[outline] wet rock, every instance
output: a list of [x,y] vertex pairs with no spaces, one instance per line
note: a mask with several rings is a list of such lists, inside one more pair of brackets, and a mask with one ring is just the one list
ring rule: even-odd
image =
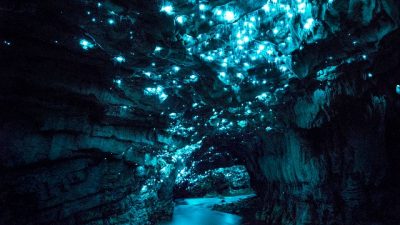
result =
[[[305,95],[295,97],[291,105],[281,109],[280,114],[285,116],[292,124],[281,132],[277,131],[268,133],[258,146],[262,146],[258,151],[258,156],[254,155],[250,156],[249,164],[256,162],[254,166],[248,166],[250,175],[253,179],[252,186],[260,196],[264,196],[265,201],[257,219],[269,224],[396,224],[399,220],[397,212],[399,203],[397,190],[399,177],[391,171],[397,167],[390,158],[397,154],[394,149],[398,146],[389,133],[397,133],[398,129],[388,125],[400,124],[398,118],[390,116],[399,109],[395,106],[396,98],[394,91],[387,90],[387,86],[394,86],[385,78],[399,69],[399,64],[388,67],[384,64],[375,63],[376,68],[387,67],[373,82],[363,81],[362,65],[358,68],[342,67],[335,73],[346,74],[331,82],[323,83],[319,87],[306,91]],[[384,42],[393,39],[392,35],[399,37],[396,31],[383,41],[376,57],[380,57],[392,51],[397,53],[397,49],[386,49]],[[388,199],[395,207],[388,211],[382,210]]]
[[[175,179],[176,167],[171,155],[166,154],[154,163],[148,163],[148,158],[152,159],[165,150],[162,146],[175,138],[165,133],[166,124],[161,115],[148,108],[146,103],[139,103],[130,97],[134,91],[123,94],[114,81],[115,66],[107,54],[98,49],[89,55],[79,47],[79,38],[90,38],[81,29],[85,25],[73,20],[82,18],[79,12],[81,1],[73,1],[70,5],[59,2],[43,1],[34,1],[30,3],[3,1],[0,5],[2,40],[12,40],[10,46],[2,44],[0,48],[1,67],[0,102],[0,163],[0,224],[16,225],[63,224],[139,224],[154,223],[161,218],[171,216],[173,208],[172,195],[172,185]],[[159,172],[165,167],[169,167],[168,171]],[[143,186],[148,186],[147,191],[143,191]]]
[[253,192],[250,186],[250,178],[244,166],[232,166],[234,167],[220,168],[206,171],[202,173],[193,173],[193,170],[183,170],[178,174],[176,186],[174,190],[174,198],[188,198],[193,197],[214,196],[219,195],[226,196],[235,195],[248,194]]

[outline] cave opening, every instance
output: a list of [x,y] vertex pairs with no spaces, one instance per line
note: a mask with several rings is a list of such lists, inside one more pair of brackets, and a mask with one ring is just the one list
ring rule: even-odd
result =
[[[171,218],[166,219],[160,224],[167,225],[176,225],[192,223],[197,224],[237,224],[248,223],[255,224],[254,218],[257,208],[256,206],[260,201],[252,187],[251,180],[245,155],[247,151],[245,149],[250,147],[250,141],[244,142],[248,145],[241,144],[222,135],[223,136],[212,136],[202,141],[201,145],[193,145],[182,147],[183,150],[178,152],[180,160],[176,169],[174,189],[173,188],[174,210]],[[253,141],[253,147],[256,146],[257,141]]]
[[183,168],[178,174],[174,190],[174,199],[181,198],[210,197],[244,195],[254,194],[254,192],[251,187],[250,182],[250,177],[244,165],[234,165],[236,166],[218,168],[195,172],[193,168]]
[[174,192],[174,211],[171,218],[161,221],[160,225],[164,225],[203,224],[225,224],[238,225],[251,221],[255,213],[251,211],[255,209],[258,199],[251,188],[249,175],[246,169],[243,165],[236,165],[234,166],[200,170],[196,170],[193,166],[184,168],[179,171],[175,185]]

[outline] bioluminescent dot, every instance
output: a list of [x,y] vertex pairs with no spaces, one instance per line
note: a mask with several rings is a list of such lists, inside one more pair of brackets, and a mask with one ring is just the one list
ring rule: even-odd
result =
[[176,20],[179,24],[183,24],[185,21],[185,17],[183,16],[178,16],[177,18],[176,16]]
[[203,11],[206,10],[206,5],[202,4],[199,5],[199,10]]
[[117,56],[113,58],[114,61],[118,63],[122,63],[127,61],[126,60],[125,57],[124,57],[120,55],[121,56]]
[[269,4],[265,4],[262,8],[265,12],[269,12],[270,11],[270,7]]
[[308,18],[310,19],[307,19],[306,23],[304,25],[304,29],[308,30],[311,29],[314,23],[314,19],[312,18]]
[[168,97],[168,95],[163,92],[163,94],[162,92],[159,96],[159,99],[161,103],[165,101]]
[[172,15],[174,12],[174,8],[170,5],[166,5],[162,7],[160,11],[163,12],[164,12],[169,15]]
[[94,47],[94,44],[89,41],[85,39],[81,39],[79,42],[80,46],[81,44],[82,49],[87,50],[88,50]]
[[181,68],[178,66],[173,66],[172,70],[173,68],[173,71],[178,72],[179,72]]
[[224,19],[229,22],[233,21],[235,18],[235,16],[233,12],[231,11],[226,11],[224,14]]
[[223,11],[219,9],[215,11],[215,13],[217,16],[221,16],[223,12],[221,12]]
[[303,2],[299,4],[298,7],[298,13],[305,13],[306,9],[306,3]]
[[160,52],[163,48],[159,46],[156,46],[154,52]]
[[119,86],[122,84],[122,80],[121,79],[117,79],[113,81],[115,82],[114,83]]
[[114,25],[115,24],[115,20],[113,19],[108,19],[107,21],[109,25]]

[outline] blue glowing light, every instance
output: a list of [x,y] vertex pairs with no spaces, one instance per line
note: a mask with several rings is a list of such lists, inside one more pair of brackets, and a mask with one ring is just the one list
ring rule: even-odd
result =
[[203,11],[206,10],[206,5],[202,4],[199,5],[199,10]]
[[172,15],[174,13],[174,9],[172,5],[166,5],[162,7],[160,11],[163,12],[164,12],[169,15]]
[[122,82],[122,80],[121,79],[118,79],[114,80],[114,82],[117,86],[121,86]]
[[169,116],[171,119],[176,119],[177,118],[177,114],[175,113],[170,113]]
[[243,78],[244,80],[244,75],[242,73],[238,73],[237,72],[236,77],[242,80]]
[[150,96],[157,95],[161,103],[165,101],[168,97],[168,95],[164,92],[164,88],[162,86],[158,85],[157,87],[149,87],[144,89],[144,94]]
[[[195,83],[208,76],[213,76],[221,86],[221,92],[233,92],[243,104],[235,109],[221,110],[220,106],[213,111],[215,117],[210,116],[204,117],[195,114],[197,110],[206,106],[197,100],[193,103],[185,103],[182,107],[193,107],[193,119],[200,118],[196,122],[197,126],[214,126],[221,130],[236,129],[252,129],[256,127],[264,132],[272,130],[269,126],[269,116],[265,115],[255,116],[261,113],[258,106],[268,107],[276,101],[276,94],[278,89],[284,91],[289,87],[285,79],[294,76],[293,71],[292,52],[303,48],[302,44],[307,43],[320,38],[315,28],[321,28],[319,18],[313,10],[314,5],[311,0],[268,0],[258,1],[251,9],[243,7],[242,1],[230,1],[226,4],[215,4],[210,1],[201,0],[177,1],[163,0],[156,10],[163,16],[170,15],[179,36],[185,48],[183,54],[201,59],[202,63],[214,69],[206,74],[201,71],[192,70],[179,60],[165,64],[157,59],[146,63],[150,67],[143,70],[141,76],[153,83],[143,89],[144,95],[155,96],[145,100],[162,102],[168,98],[168,94],[175,96],[179,88],[193,87]],[[168,56],[167,46],[152,46],[151,52],[155,58]],[[277,88],[275,84],[269,86],[268,76],[275,73],[284,79]],[[258,87],[262,88],[262,92],[251,92],[247,100],[241,99],[242,93],[247,87],[252,88]],[[189,128],[181,124],[172,127],[169,131],[188,135]],[[181,114],[177,112],[170,115],[172,108],[165,108],[162,115],[180,118]],[[109,18],[114,18],[117,26],[120,20],[117,14],[109,14]],[[113,58],[117,62],[124,62],[124,58]],[[365,59],[362,52],[357,58]],[[334,0],[324,0],[326,5]],[[257,75],[253,74],[252,69],[257,69]],[[89,18],[94,17],[93,10]],[[369,77],[368,71],[363,76]],[[259,116],[262,123],[257,122]],[[202,25],[199,30],[197,24]],[[228,116],[233,113],[235,117]]]
[[233,21],[235,18],[235,16],[233,12],[231,11],[226,11],[224,14],[224,19],[229,22]]
[[154,52],[160,52],[163,48],[159,46],[156,46]]
[[257,96],[256,95],[256,99],[263,102],[267,102],[266,103],[271,100],[272,96],[271,97],[270,93],[266,92],[261,94]]
[[190,75],[190,76],[189,79],[190,77],[190,82],[197,82],[198,80],[198,76],[193,74],[194,75]]
[[178,16],[177,18],[176,16],[176,20],[179,24],[183,24],[185,21],[185,17],[183,16]]
[[306,9],[306,3],[302,2],[298,4],[298,13],[305,13]]
[[400,86],[398,83],[396,86],[396,92],[399,96],[400,94]]
[[113,19],[108,19],[107,21],[109,25],[114,25],[115,24],[115,20]]
[[229,83],[230,85],[230,79],[227,73],[225,72],[219,72],[218,77],[219,80],[223,82],[223,83],[228,85]]
[[314,23],[314,19],[312,18],[308,18],[310,19],[307,19],[306,23],[304,25],[304,29],[308,30],[311,29]]
[[94,47],[94,44],[89,41],[85,39],[81,39],[79,42],[80,46],[81,44],[82,49],[87,50],[88,50]]
[[181,68],[178,66],[173,66],[173,68],[172,68],[174,72],[179,72]]
[[159,99],[161,103],[165,101],[168,97],[168,95],[164,93],[162,93],[159,95]]
[[261,44],[258,46],[257,54],[258,53],[259,54],[260,53],[265,49],[265,45]]
[[270,7],[269,4],[265,4],[262,8],[265,12],[269,12],[270,11]]
[[247,121],[243,120],[239,121],[236,123],[241,127],[243,128],[247,126]]
[[114,61],[118,63],[122,63],[127,61],[126,60],[125,57],[124,57],[120,55],[121,56],[117,56],[113,58]]

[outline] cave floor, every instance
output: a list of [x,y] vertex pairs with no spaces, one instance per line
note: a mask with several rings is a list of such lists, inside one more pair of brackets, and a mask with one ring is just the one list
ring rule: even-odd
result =
[[243,219],[239,216],[232,214],[211,210],[212,206],[217,204],[226,203],[231,203],[255,196],[253,193],[249,195],[244,195],[224,197],[202,198],[196,198],[178,199],[174,211],[173,216],[171,221],[165,221],[159,224],[162,225],[184,225],[188,224],[195,225],[240,225]]

